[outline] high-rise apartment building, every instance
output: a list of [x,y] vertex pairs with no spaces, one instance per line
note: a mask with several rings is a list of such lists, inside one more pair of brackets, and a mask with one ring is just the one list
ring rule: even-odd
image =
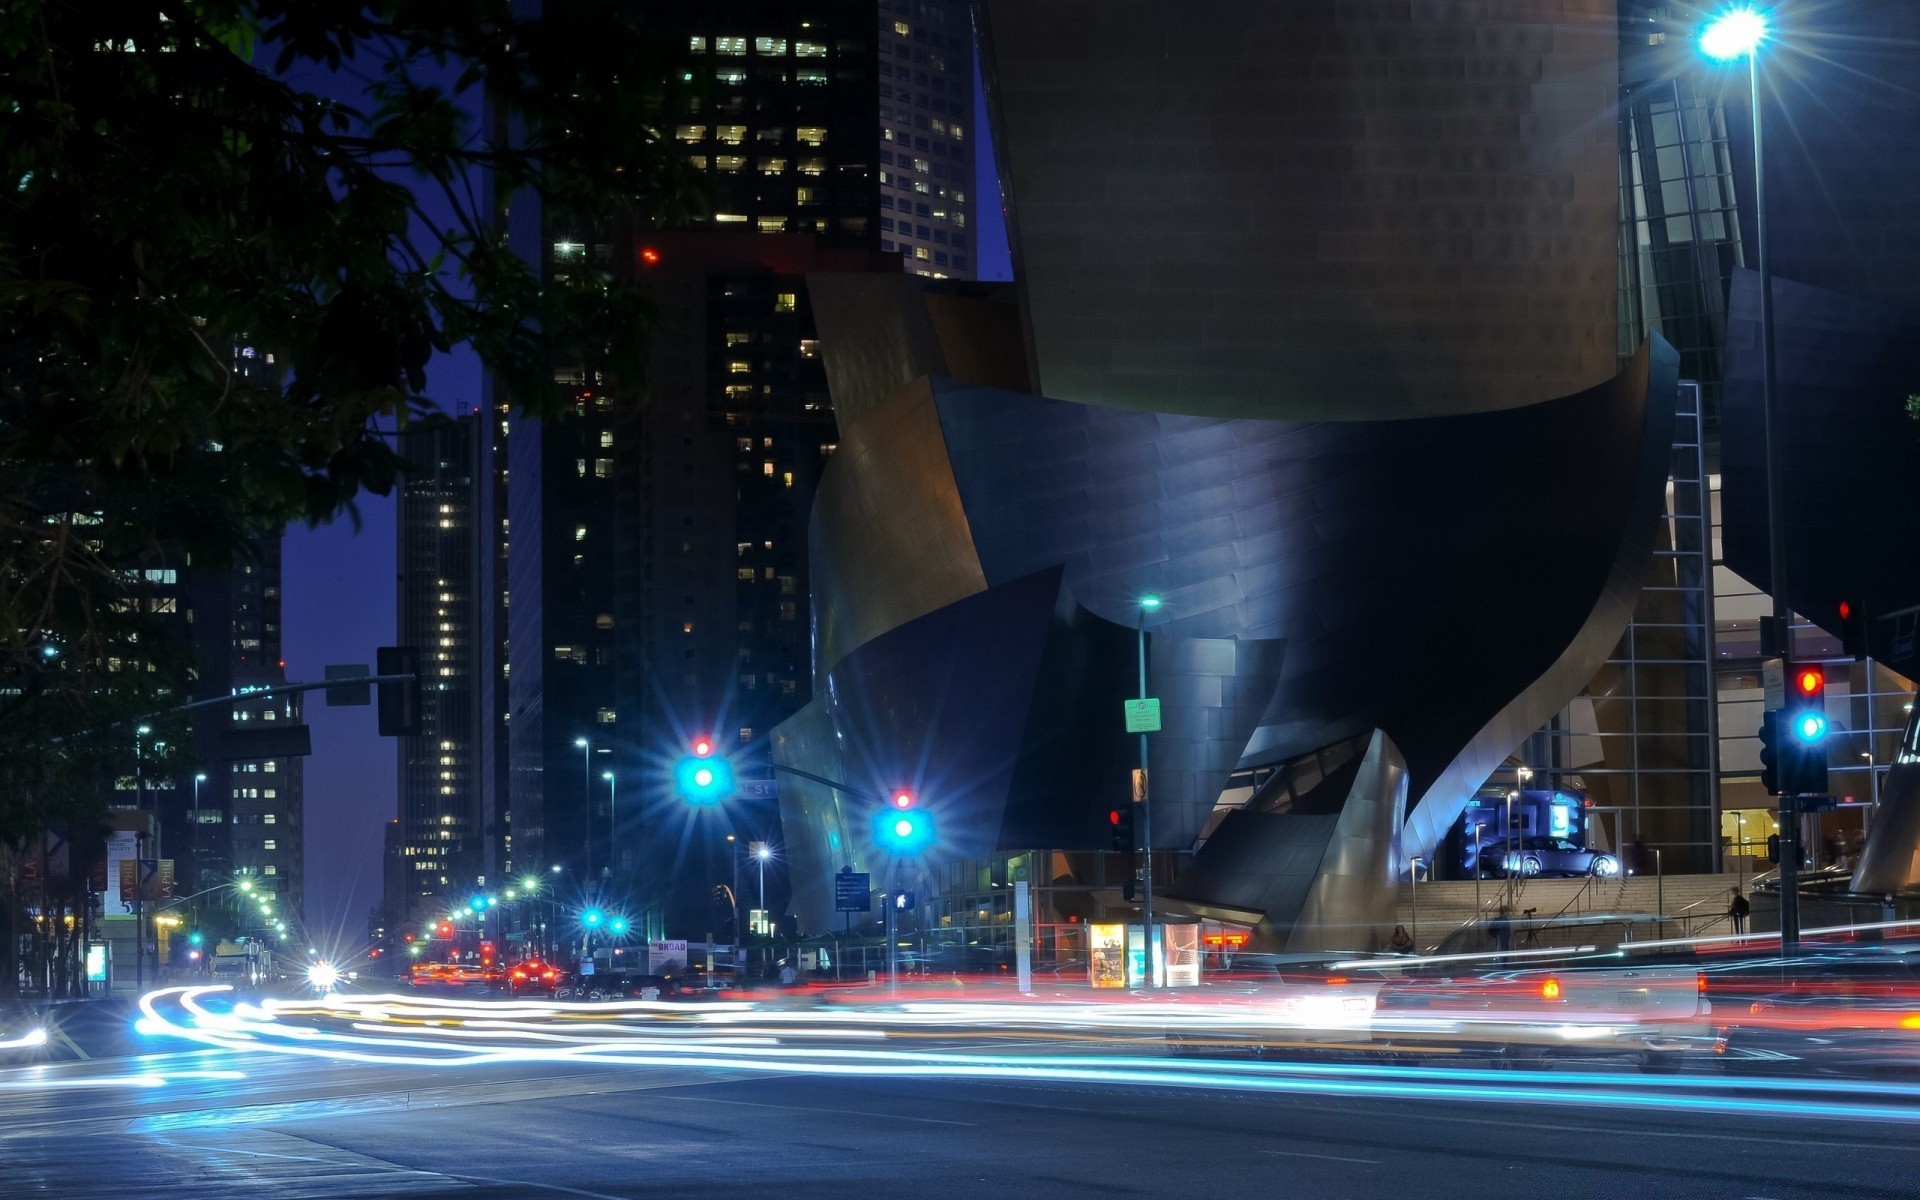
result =
[[973,107],[973,32],[965,0],[873,0],[867,3],[796,4],[767,0],[698,5],[649,5],[648,16],[687,47],[686,87],[674,135],[715,185],[714,224],[768,232],[813,232],[829,245],[863,246],[900,254],[911,272],[942,277],[973,278],[977,261],[968,219],[975,194]]
[[399,740],[398,893],[390,890],[383,905],[393,922],[408,922],[427,898],[470,886],[499,869],[490,834],[494,818],[489,803],[489,682],[493,665],[491,628],[492,594],[487,582],[493,546],[486,499],[491,438],[487,413],[478,412],[402,434],[399,451],[410,466],[397,493],[397,635],[401,644],[418,650],[421,672],[419,699],[420,732]]
[[[556,363],[560,419],[512,422],[503,453],[505,578],[507,795],[515,865],[566,865],[576,878],[630,897],[655,923],[685,930],[707,919],[710,887],[731,877],[724,854],[774,830],[772,803],[731,805],[726,819],[696,824],[665,799],[662,767],[692,733],[711,733],[732,751],[747,748],[809,698],[806,529],[814,481],[837,439],[812,323],[806,275],[818,271],[973,276],[973,41],[966,3],[916,0],[805,4],[739,1],[697,6],[641,4],[646,19],[684,53],[672,135],[713,184],[713,213],[694,228],[661,233],[564,226],[517,201],[508,218],[508,240],[552,277],[585,271],[640,278],[659,306],[645,395],[615,394],[613,383]],[[673,878],[677,901],[658,886]]]
[[[261,697],[197,709],[190,727],[189,769],[169,777],[157,774],[151,764],[159,747],[142,738],[134,751],[134,770],[119,779],[116,798],[121,807],[143,806],[155,815],[158,843],[142,855],[172,861],[175,895],[184,896],[245,876],[279,896],[283,913],[301,914],[304,902],[304,828],[303,759],[310,745],[299,696]],[[138,569],[123,603],[157,616],[192,656],[189,700],[199,703],[285,684],[282,657],[281,538],[261,536],[224,567],[196,562],[183,552]],[[117,868],[110,851],[106,916],[111,922],[127,916],[118,900]],[[131,961],[131,924],[120,951]],[[110,923],[109,936],[122,936]]]

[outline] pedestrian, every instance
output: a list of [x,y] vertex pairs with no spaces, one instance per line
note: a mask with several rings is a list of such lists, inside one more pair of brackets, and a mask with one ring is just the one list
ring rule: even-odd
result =
[[1644,875],[1651,860],[1651,852],[1643,837],[1637,835],[1628,848],[1628,875]]
[[1732,890],[1732,897],[1728,911],[1736,935],[1745,935],[1747,928],[1747,924],[1751,909],[1750,902],[1737,887]]
[[1512,915],[1510,906],[1501,905],[1496,914],[1489,923],[1489,929],[1492,935],[1496,951],[1506,952],[1511,950],[1512,927]]
[[1415,948],[1414,940],[1404,925],[1396,925],[1390,939],[1389,948],[1391,952],[1401,954],[1411,954]]
[[781,963],[781,969],[779,975],[781,986],[790,987],[795,984],[797,977],[795,969],[791,962],[783,959]]

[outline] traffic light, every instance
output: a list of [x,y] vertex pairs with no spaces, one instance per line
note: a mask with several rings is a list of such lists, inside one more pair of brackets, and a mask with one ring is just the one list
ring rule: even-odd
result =
[[689,754],[678,761],[675,767],[675,790],[686,803],[703,806],[716,805],[732,797],[735,791],[735,782],[731,763],[722,755],[717,754],[712,737],[701,735],[691,741]]
[[1766,839],[1768,861],[1778,864],[1781,860],[1780,847],[1782,842],[1779,834],[1771,834]]
[[1780,751],[1778,737],[1782,712],[1770,711],[1762,713],[1759,731],[1761,771],[1761,781],[1768,794],[1778,796],[1781,791],[1779,780],[1779,765]]
[[894,906],[897,911],[908,911],[914,909],[916,901],[915,893],[911,891],[901,891],[894,894]]
[[1110,850],[1117,853],[1132,853],[1135,849],[1134,814],[1131,803],[1109,810],[1108,817],[1110,832]]
[[1826,678],[1823,666],[1802,664],[1795,667],[1790,674],[1779,756],[1781,790],[1789,794],[1821,795],[1828,787],[1827,738],[1829,726],[1825,705]]
[[1841,601],[1838,607],[1840,622],[1840,634],[1843,653],[1857,661],[1864,661],[1868,655],[1867,636],[1865,615],[1858,606],[1847,601]]
[[916,808],[916,798],[910,790],[898,789],[891,794],[887,804],[877,811],[874,821],[875,843],[884,851],[897,856],[920,852],[934,840],[933,824],[928,814]]
[[604,919],[604,913],[597,908],[587,908],[581,913],[581,923],[589,928],[598,928]]
[[376,674],[380,676],[407,676],[400,679],[378,683],[377,688],[377,731],[380,736],[400,736],[417,734],[421,731],[420,680],[420,651],[415,646],[379,647],[376,652]]
[[623,936],[628,932],[630,925],[627,918],[615,916],[608,923],[609,932],[615,936]]
[[201,947],[204,943],[204,936],[199,930],[192,930],[188,936],[188,944],[192,947],[196,948]]

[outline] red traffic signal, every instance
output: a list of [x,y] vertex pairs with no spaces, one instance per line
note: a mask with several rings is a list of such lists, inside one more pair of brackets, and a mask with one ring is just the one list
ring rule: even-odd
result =
[[1121,812],[1117,809],[1109,811],[1109,821],[1111,825],[1116,826],[1120,825],[1122,818]]
[[641,249],[639,253],[640,260],[646,266],[651,267],[656,265],[660,262],[662,257],[660,251],[653,247],[649,246]]
[[697,757],[708,757],[714,752],[714,743],[710,737],[702,735],[693,739],[691,746],[692,753]]
[[904,811],[913,807],[915,799],[911,791],[904,789],[898,789],[892,795],[889,802],[893,808]]
[[1794,686],[1799,695],[1807,699],[1822,695],[1825,685],[1825,677],[1823,668],[1815,666],[1804,666],[1796,669],[1794,680]]

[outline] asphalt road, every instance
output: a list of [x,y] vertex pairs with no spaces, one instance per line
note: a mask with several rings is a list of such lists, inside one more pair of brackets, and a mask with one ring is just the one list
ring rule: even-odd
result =
[[683,1197],[869,1197],[1106,1196],[1515,1197],[1920,1197],[1920,1125],[1491,1103],[1469,1096],[1448,1100],[1263,1094],[1190,1088],[751,1074],[719,1069],[553,1064],[424,1069],[209,1051],[0,1071],[0,1197],[251,1199],[399,1196],[654,1198]]

